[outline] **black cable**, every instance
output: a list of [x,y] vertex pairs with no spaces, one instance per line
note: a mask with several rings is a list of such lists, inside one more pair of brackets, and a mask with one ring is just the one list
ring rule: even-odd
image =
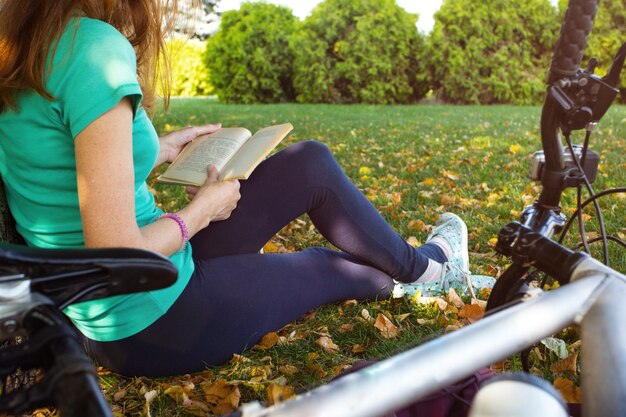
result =
[[[606,238],[611,241],[617,243],[626,249],[626,242],[616,237],[611,235],[607,235]],[[599,237],[592,239],[587,243],[591,244],[595,243],[599,241],[602,241],[602,237]],[[580,243],[575,246],[571,248],[574,250],[581,248],[584,244]]]
[[[616,188],[603,191],[591,197],[584,202],[581,207],[580,211],[595,200],[596,200],[607,195],[621,193],[626,193],[626,187],[619,187],[621,188]],[[570,217],[563,230],[559,239],[559,243],[562,243],[564,237],[571,227],[573,220],[578,214],[580,210],[577,210],[572,217]]]
[[[603,243],[604,264],[608,266],[609,264],[608,244],[606,230],[601,210],[597,200],[594,199],[593,202],[597,216]],[[594,196],[595,194],[587,177],[578,159],[575,154],[571,141],[570,134],[565,135],[565,136],[572,158],[581,174],[586,187],[590,195]],[[590,130],[586,130],[585,144],[588,144],[591,132]],[[583,229],[581,231],[581,238],[583,242],[586,242],[586,237]],[[582,217],[582,211],[577,211],[578,215]],[[588,244],[584,247],[588,250]]]

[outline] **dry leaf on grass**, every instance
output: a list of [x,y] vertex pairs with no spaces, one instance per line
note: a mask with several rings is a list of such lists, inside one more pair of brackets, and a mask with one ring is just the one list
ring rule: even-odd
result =
[[353,344],[352,350],[351,348],[352,353],[363,353],[365,350],[363,346],[359,344],[355,344],[354,346]]
[[327,376],[329,374],[318,364],[308,364],[307,369],[311,374],[320,379],[321,379]]
[[168,387],[163,393],[171,397],[178,405],[182,405],[185,400],[188,399],[188,396],[180,385],[175,385]]
[[268,349],[275,345],[279,342],[280,338],[276,332],[271,332],[265,335],[264,335],[260,342],[255,346],[261,349]]
[[555,363],[550,366],[550,370],[553,372],[569,372],[576,373],[577,369],[577,362],[578,352],[575,352],[566,358]]
[[289,376],[295,374],[298,370],[298,368],[292,365],[286,364],[278,367],[278,370],[281,374]]
[[113,394],[113,397],[114,401],[118,401],[123,400],[127,393],[127,391],[126,389],[122,389]]
[[339,347],[334,343],[330,337],[326,336],[322,336],[317,339],[315,343],[322,348],[325,352],[330,353],[334,353],[338,351]]
[[374,324],[375,327],[379,330],[381,334],[384,338],[391,339],[396,337],[398,333],[398,327],[393,324],[383,313],[379,313]]
[[462,308],[465,304],[464,302],[453,288],[450,288],[447,295],[448,302],[453,305],[457,308]]
[[467,319],[470,323],[474,323],[483,317],[484,313],[484,309],[480,305],[474,304],[467,304],[463,306],[459,312],[459,317]]
[[212,383],[201,383],[200,385],[204,393],[205,398],[208,404],[213,407],[211,411],[215,414],[225,414],[233,411],[238,407],[241,396],[239,389],[236,385],[230,385],[225,379],[220,379]]
[[410,314],[412,313],[407,313],[403,314],[400,314],[395,316],[395,318],[398,322],[402,322],[403,321],[412,315]]
[[357,305],[358,304],[357,300],[353,299],[351,299],[343,302],[342,305],[344,307],[353,307]]
[[144,412],[147,417],[151,417],[150,408],[150,404],[157,396],[157,392],[156,390],[153,390],[145,392],[144,396],[145,400],[144,408]]
[[350,332],[353,331],[354,327],[354,325],[349,323],[345,323],[347,324],[342,324],[338,330],[339,333],[341,334],[345,334]]
[[266,399],[269,405],[272,405],[283,402],[291,398],[295,397],[294,391],[293,387],[289,386],[282,386],[274,383],[270,383],[267,388],[266,395]]
[[566,402],[571,403],[581,403],[581,389],[575,386],[573,382],[565,378],[559,377],[554,380],[553,385],[561,394]]
[[448,305],[448,303],[443,299],[439,297],[423,297],[419,296],[421,297],[414,298],[414,300],[417,304],[426,305],[435,305],[439,310],[444,311],[445,311]]

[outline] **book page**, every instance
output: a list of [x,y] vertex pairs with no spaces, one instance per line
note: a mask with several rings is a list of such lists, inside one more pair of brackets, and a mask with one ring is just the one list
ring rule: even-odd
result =
[[225,179],[247,179],[252,172],[258,165],[287,135],[294,127],[289,123],[277,125],[264,128],[258,131],[241,147],[237,153],[220,172],[220,178]]
[[224,128],[214,133],[200,136],[188,144],[166,171],[157,181],[175,183],[186,185],[201,185],[206,181],[207,175],[207,169],[210,164],[215,165],[220,173],[230,158],[235,155],[241,146],[251,134],[247,129],[241,128]]

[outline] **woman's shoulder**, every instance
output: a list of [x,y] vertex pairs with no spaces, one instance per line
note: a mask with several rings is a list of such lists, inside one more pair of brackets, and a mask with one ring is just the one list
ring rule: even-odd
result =
[[128,39],[117,29],[113,26],[103,21],[86,17],[73,17],[70,20],[62,36],[60,45],[65,43],[69,49],[81,51],[96,49],[99,50],[103,49],[128,53],[134,51]]

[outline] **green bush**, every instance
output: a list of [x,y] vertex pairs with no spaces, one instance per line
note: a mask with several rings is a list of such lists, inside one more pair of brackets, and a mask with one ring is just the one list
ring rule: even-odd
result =
[[[589,41],[583,66],[586,66],[586,60],[593,56],[598,58],[599,64],[596,72],[600,75],[605,75],[609,68],[615,55],[621,46],[626,40],[624,33],[626,26],[626,0],[604,0],[599,3],[599,7]],[[626,104],[626,70],[622,70],[620,85],[620,101]]]
[[473,0],[444,0],[441,9],[434,15],[435,23],[430,39],[430,53],[429,64],[435,96],[447,102],[483,104],[502,103],[527,104],[541,102],[545,92],[545,77],[560,25],[557,10],[546,0],[486,0],[478,2]]
[[221,101],[232,103],[263,103],[293,100],[294,96],[292,84],[293,62],[293,54],[290,48],[289,40],[296,29],[298,21],[289,8],[260,2],[258,3],[243,3],[240,9],[226,12],[222,16],[220,28],[215,35],[208,40],[205,59],[209,71],[211,83]]
[[203,54],[206,47],[204,42],[194,39],[171,38],[167,42],[167,47],[170,54],[172,78],[171,89],[171,94],[175,96],[200,96],[212,94],[212,88],[210,84],[208,71],[203,61]]
[[416,29],[417,16],[408,12],[396,5],[395,0],[325,0],[316,7],[304,22],[300,31],[294,36],[295,66],[294,85],[298,102],[353,103],[408,103],[417,101],[424,96],[428,89],[421,56],[424,51],[424,38]]

